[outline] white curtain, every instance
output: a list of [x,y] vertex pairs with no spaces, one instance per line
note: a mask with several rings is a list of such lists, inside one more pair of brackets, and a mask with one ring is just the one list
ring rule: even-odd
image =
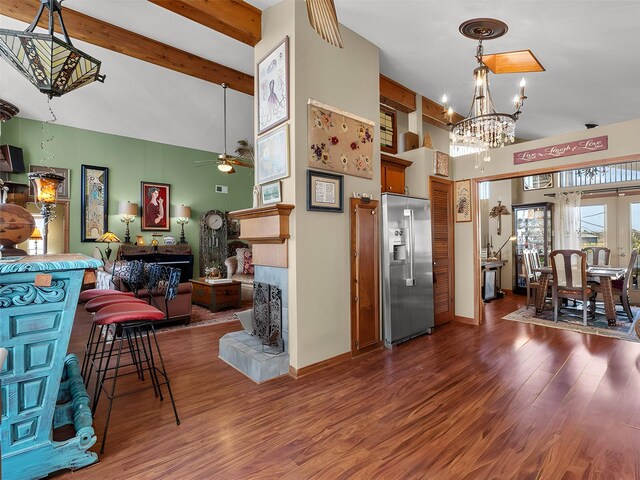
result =
[[580,250],[580,239],[581,217],[580,211],[581,199],[581,192],[569,192],[567,193],[559,193],[556,198],[554,216],[554,230],[553,249],[567,249]]

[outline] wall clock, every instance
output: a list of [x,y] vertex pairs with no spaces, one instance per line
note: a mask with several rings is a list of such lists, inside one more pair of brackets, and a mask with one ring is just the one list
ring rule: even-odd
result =
[[224,262],[227,256],[227,222],[224,213],[218,210],[210,210],[201,215],[200,226],[200,263],[199,261],[200,277],[205,276],[205,270],[208,268],[217,268],[220,272],[224,272]]

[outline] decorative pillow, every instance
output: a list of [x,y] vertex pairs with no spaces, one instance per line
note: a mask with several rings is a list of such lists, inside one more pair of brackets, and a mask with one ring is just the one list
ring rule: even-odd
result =
[[236,273],[244,273],[244,254],[246,251],[250,251],[250,249],[246,248],[240,248],[236,249],[236,256],[238,265],[237,268]]
[[252,250],[248,250],[244,252],[243,256],[244,260],[243,273],[248,274],[254,274],[254,266],[252,260]]

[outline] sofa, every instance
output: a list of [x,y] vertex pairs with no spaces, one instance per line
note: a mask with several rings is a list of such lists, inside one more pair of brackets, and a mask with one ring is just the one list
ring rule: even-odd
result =
[[254,268],[252,261],[252,252],[250,248],[240,247],[234,249],[236,253],[225,260],[226,276],[227,278],[241,282],[241,295],[242,301],[251,301],[253,297]]

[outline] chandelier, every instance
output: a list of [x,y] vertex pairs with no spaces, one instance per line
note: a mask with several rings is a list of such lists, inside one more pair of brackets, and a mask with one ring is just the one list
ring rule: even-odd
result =
[[[24,32],[14,30],[0,29],[0,56],[6,60],[41,91],[50,98],[62,95],[94,81],[104,82],[105,76],[99,74],[101,62],[74,47],[68,35],[63,21],[60,0],[40,0],[40,7],[32,23]],[[45,9],[49,9],[48,20],[48,33],[33,33]],[[56,12],[64,40],[57,38],[54,34],[54,16]]]
[[473,72],[474,80],[474,92],[471,106],[466,118],[456,123],[452,123],[453,110],[448,105],[446,96],[443,97],[443,112],[446,116],[451,129],[450,134],[450,142],[455,145],[471,147],[480,150],[502,147],[506,144],[513,143],[515,139],[515,125],[526,97],[524,93],[525,81],[521,81],[519,94],[515,96],[514,101],[515,112],[511,114],[496,112],[491,95],[489,84],[489,69],[483,62],[483,40],[498,38],[505,34],[508,29],[506,23],[493,19],[474,19],[465,22],[459,26],[460,32],[466,37],[478,40],[476,59],[479,65]]

